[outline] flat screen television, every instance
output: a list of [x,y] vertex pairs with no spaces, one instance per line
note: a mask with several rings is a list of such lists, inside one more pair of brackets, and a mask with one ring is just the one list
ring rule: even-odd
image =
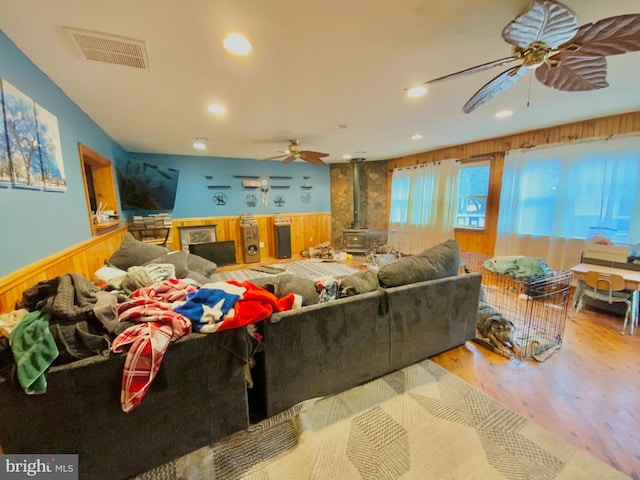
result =
[[221,241],[217,242],[212,242],[193,244],[189,245],[189,249],[190,253],[200,256],[215,263],[219,266],[222,266],[236,263],[235,241]]
[[121,188],[120,194],[123,210],[170,210],[174,208],[178,182],[179,171],[174,169],[153,164],[148,162],[129,159]]

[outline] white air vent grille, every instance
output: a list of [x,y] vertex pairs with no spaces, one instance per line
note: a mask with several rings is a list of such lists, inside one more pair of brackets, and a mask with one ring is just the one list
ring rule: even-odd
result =
[[68,31],[80,53],[85,60],[114,64],[140,69],[149,70],[149,66],[146,51],[145,42],[139,40],[97,32],[63,27]]

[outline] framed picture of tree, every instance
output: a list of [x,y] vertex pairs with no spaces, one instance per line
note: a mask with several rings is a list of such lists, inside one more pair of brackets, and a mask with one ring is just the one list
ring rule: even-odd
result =
[[38,139],[42,168],[43,181],[45,190],[60,191],[66,191],[67,187],[62,154],[57,117],[52,114],[36,103],[36,112]]
[[15,187],[39,189],[43,188],[43,181],[40,154],[37,137],[37,126],[35,112],[35,102],[3,78],[2,82],[4,101],[5,125],[7,133],[7,141],[12,173],[12,182]]
[[6,181],[19,188],[66,191],[67,187],[66,183],[57,118],[3,78],[1,84],[4,115],[3,121],[5,144],[3,155],[2,142],[0,140],[0,182]]

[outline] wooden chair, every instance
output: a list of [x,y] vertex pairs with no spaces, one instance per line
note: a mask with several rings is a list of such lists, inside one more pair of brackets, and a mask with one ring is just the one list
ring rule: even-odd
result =
[[[614,274],[609,274],[593,271],[588,271],[585,276],[584,281],[586,285],[582,294],[581,294],[578,302],[576,314],[579,313],[583,305],[583,300],[585,295],[595,300],[603,301],[610,304],[617,303],[626,303],[627,307],[625,318],[621,333],[624,336],[631,309],[631,299],[632,293],[626,290],[624,278],[620,275]],[[633,333],[633,324],[631,327],[631,333]]]

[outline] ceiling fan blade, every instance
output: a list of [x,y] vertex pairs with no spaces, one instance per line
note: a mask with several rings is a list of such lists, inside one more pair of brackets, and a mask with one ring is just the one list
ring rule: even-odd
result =
[[509,88],[519,81],[522,76],[529,70],[520,64],[503,72],[486,84],[471,97],[463,107],[462,111],[467,114]]
[[294,161],[297,157],[292,155],[288,155],[283,161],[284,164],[288,164]]
[[640,50],[640,14],[627,14],[603,19],[580,27],[575,37],[569,42],[561,46],[560,50],[569,50],[573,56],[603,56],[621,54]]
[[[306,151],[308,152],[301,152],[301,154],[300,158],[305,161],[312,164],[320,165],[324,165],[325,163],[318,155],[314,155],[312,154],[317,152],[310,152]],[[328,156],[328,154],[320,154],[323,156]]]
[[524,49],[528,47],[532,42],[541,41],[551,48],[555,48],[573,38],[578,30],[578,19],[575,13],[568,7],[558,2],[551,0],[536,0],[530,9],[517,17],[502,29],[502,37],[506,42]]
[[593,57],[575,56],[568,52],[566,53],[560,53],[549,58],[549,64],[546,63],[537,68],[535,73],[536,79],[546,86],[559,90],[566,91],[589,91],[604,88],[608,86],[606,79],[607,65],[605,57]]
[[260,159],[258,160],[271,160],[283,158],[287,156],[288,154],[289,153],[284,153],[286,154],[271,157]]
[[318,157],[326,157],[330,155],[326,153],[324,153],[314,151],[301,151],[300,154],[303,155],[310,155]]
[[[487,70],[491,68],[501,66],[516,60],[518,59],[513,56],[509,56],[489,62],[471,67],[461,71],[450,74],[427,81],[423,83],[424,85],[429,84],[437,83],[463,77],[472,74]],[[414,87],[409,87],[404,90],[408,90]]]

